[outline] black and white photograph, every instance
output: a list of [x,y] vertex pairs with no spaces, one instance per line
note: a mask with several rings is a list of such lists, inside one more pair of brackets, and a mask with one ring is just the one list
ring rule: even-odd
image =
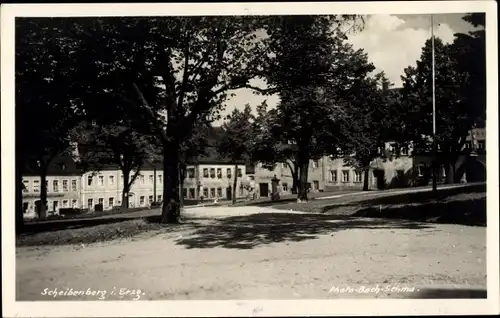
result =
[[[285,315],[498,313],[498,72],[496,3],[491,1],[393,2],[254,3],[2,5],[2,268],[4,317],[113,316],[264,316]],[[378,305],[374,300],[395,301]]]

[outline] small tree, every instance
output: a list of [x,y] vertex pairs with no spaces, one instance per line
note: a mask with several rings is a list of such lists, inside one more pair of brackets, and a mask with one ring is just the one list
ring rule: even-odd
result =
[[158,159],[158,150],[154,146],[151,139],[136,132],[123,121],[122,123],[103,125],[98,127],[85,123],[78,126],[74,131],[74,135],[79,145],[79,159],[83,165],[85,171],[99,171],[102,167],[110,164],[118,166],[123,174],[122,207],[126,209],[129,208],[129,196],[130,190],[145,164],[149,162],[153,162]]
[[227,120],[222,127],[224,132],[217,144],[217,150],[220,155],[229,159],[235,163],[235,169],[233,185],[233,191],[232,204],[236,203],[236,190],[238,177],[238,162],[247,162],[250,158],[252,150],[252,118],[251,107],[247,104],[243,111],[236,109],[225,119]]

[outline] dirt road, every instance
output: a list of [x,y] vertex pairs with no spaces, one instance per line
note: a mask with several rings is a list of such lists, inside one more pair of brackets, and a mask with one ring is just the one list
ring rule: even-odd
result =
[[[37,249],[26,247],[16,249],[16,300],[140,299],[144,300],[217,299],[283,299],[306,298],[366,297],[414,297],[428,287],[465,288],[486,288],[486,228],[435,224],[418,224],[407,222],[369,219],[312,221],[302,224],[289,221],[282,211],[252,207],[238,207],[231,214],[240,213],[240,219],[225,223],[224,211],[219,211],[221,219],[199,220],[204,225],[147,238],[77,247],[66,246],[41,248]],[[277,214],[266,215],[266,222],[254,223],[263,210]]]

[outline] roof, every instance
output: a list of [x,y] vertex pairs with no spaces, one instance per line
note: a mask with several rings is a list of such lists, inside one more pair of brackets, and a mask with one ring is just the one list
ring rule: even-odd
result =
[[[55,157],[52,161],[48,168],[47,172],[47,176],[62,176],[66,175],[68,176],[81,175],[82,171],[80,166],[76,163],[72,156],[68,154],[64,154]],[[37,162],[32,162],[26,166],[23,172],[23,176],[39,176],[40,174],[37,168]]]

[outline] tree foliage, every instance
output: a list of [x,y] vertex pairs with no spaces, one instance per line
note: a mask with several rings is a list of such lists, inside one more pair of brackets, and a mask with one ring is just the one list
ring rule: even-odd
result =
[[141,175],[141,171],[146,164],[154,164],[158,159],[160,153],[150,137],[142,135],[133,130],[133,129],[123,121],[120,123],[96,126],[85,122],[80,123],[73,131],[73,135],[78,144],[79,150],[79,162],[86,171],[96,172],[109,165],[118,166],[123,174],[122,203],[122,207],[129,208],[129,192],[137,177]]
[[252,125],[252,119],[253,119],[251,107],[248,103],[242,111],[236,109],[229,115],[227,116],[226,121],[222,126],[224,132],[217,144],[218,153],[223,157],[230,159],[235,165],[235,169],[232,196],[233,205],[236,201],[236,189],[238,174],[238,162],[244,163],[248,163],[252,155],[253,144],[252,135],[254,133]]
[[341,157],[345,163],[365,172],[363,190],[368,190],[368,177],[370,166],[373,160],[379,158],[386,159],[385,146],[385,142],[390,141],[397,141],[398,125],[401,123],[398,110],[397,95],[394,90],[390,90],[392,85],[383,72],[381,72],[372,77],[368,77],[357,83],[358,94],[351,100],[350,107],[346,108],[349,113],[350,121],[342,123],[341,131],[341,135],[344,142],[340,148]]
[[[448,166],[448,182],[454,182],[454,165],[465,144],[470,129],[475,125],[484,125],[486,108],[485,100],[485,57],[484,30],[479,30],[464,34],[458,34],[453,43],[445,44],[439,38],[435,38],[435,64],[436,140],[439,151],[439,160]],[[411,66],[406,69],[403,77],[402,102],[403,107],[406,139],[414,142],[416,150],[420,152],[430,151],[433,131],[432,54],[431,40],[428,40],[422,50],[422,54],[415,67]],[[474,14],[463,17],[467,21],[481,26],[481,15]]]
[[[81,116],[78,100],[68,92],[77,84],[73,81],[75,52],[75,46],[65,38],[60,36],[64,23],[50,19],[43,23],[18,17],[16,21],[15,48],[15,74],[16,124],[16,160],[18,168],[18,185],[20,182],[25,167],[30,166],[38,172],[41,178],[41,188],[40,195],[41,203],[39,215],[42,219],[46,216],[47,200],[46,176],[48,167],[54,158],[67,150],[70,143],[69,133]],[[16,205],[20,210],[21,202]]]
[[335,153],[338,143],[340,122],[347,120],[345,108],[355,93],[356,83],[366,77],[374,68],[368,61],[365,53],[353,49],[346,41],[347,37],[340,26],[356,17],[326,16],[284,16],[275,18],[272,22],[273,27],[268,29],[269,37],[266,41],[272,53],[266,57],[266,79],[270,88],[279,91],[281,100],[277,108],[278,120],[286,133],[288,140],[297,147],[297,160],[300,172],[298,200],[307,200],[307,184],[309,160],[324,153]]

